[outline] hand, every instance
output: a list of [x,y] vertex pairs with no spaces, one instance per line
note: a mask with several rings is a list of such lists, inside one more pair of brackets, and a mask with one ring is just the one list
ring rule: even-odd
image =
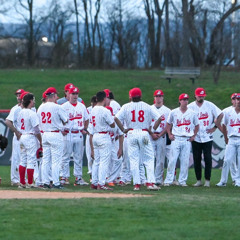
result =
[[15,134],[16,134],[17,140],[20,140],[22,134],[21,133],[17,131]]
[[65,130],[61,132],[63,136],[66,136],[68,134]]
[[132,129],[129,128],[127,129],[123,129],[123,133],[125,133],[125,134]]
[[160,138],[159,134],[153,134],[155,133],[151,134],[152,139],[155,141]]
[[216,131],[216,128],[214,126],[213,128],[207,129],[206,132],[210,134]]
[[225,142],[227,146],[228,143],[228,138],[225,138]]
[[83,129],[82,132],[83,135],[89,134],[90,133],[86,130],[88,129]]
[[170,134],[169,137],[170,140],[173,141],[175,140],[175,138],[173,134]]
[[188,139],[189,142],[193,142],[195,140],[195,136],[193,135],[192,137]]
[[123,154],[123,150],[121,149],[119,149],[117,155],[118,159],[120,159]]
[[94,150],[91,150],[91,157],[94,161]]

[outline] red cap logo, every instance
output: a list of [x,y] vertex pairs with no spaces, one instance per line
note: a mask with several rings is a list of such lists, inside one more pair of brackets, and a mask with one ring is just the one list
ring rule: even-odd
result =
[[71,88],[69,90],[69,94],[79,93],[79,89],[76,87]]
[[154,96],[163,96],[164,94],[162,90],[156,90],[153,95]]
[[206,96],[206,92],[205,89],[201,88],[197,88],[195,91],[195,95],[201,97],[205,97]]
[[69,83],[65,85],[64,90],[65,91],[70,91],[68,90],[74,87],[75,86],[71,83]]
[[179,96],[179,100],[188,99],[189,99],[189,98],[188,94],[184,93]]
[[14,93],[17,94],[21,94],[25,92],[24,89],[19,89]]

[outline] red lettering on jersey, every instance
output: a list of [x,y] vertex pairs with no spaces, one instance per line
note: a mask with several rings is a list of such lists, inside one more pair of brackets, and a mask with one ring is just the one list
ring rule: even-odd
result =
[[209,117],[207,112],[205,113],[200,112],[199,116],[199,120],[206,119]]
[[49,112],[47,112],[47,115],[45,112],[41,112],[42,119],[42,123],[51,123],[51,113]]
[[240,120],[238,119],[235,120],[231,119],[230,120],[230,126],[232,127],[236,126],[240,126]]
[[21,124],[22,122],[21,129],[21,130],[25,130],[24,119],[21,119]]
[[177,119],[177,125],[178,127],[186,125],[190,125],[191,123],[191,121],[190,120],[186,120],[184,117],[183,121]]
[[96,125],[95,116],[92,116],[92,121],[94,128]]

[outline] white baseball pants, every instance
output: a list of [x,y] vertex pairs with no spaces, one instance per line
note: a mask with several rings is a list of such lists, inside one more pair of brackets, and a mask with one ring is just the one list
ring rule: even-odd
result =
[[130,168],[132,173],[133,179],[133,184],[141,184],[140,171],[140,169],[141,159],[146,169],[147,175],[147,182],[150,183],[155,183],[154,168],[154,155],[152,146],[148,131],[143,131],[140,129],[136,129],[128,132],[127,140],[128,146],[128,154],[130,161]]
[[109,165],[109,174],[107,180],[107,182],[114,182],[120,175],[121,168],[122,162],[122,157],[118,159],[117,154],[117,153],[119,149],[119,140],[115,141],[116,140],[112,140],[112,146],[111,157]]
[[175,140],[171,142],[171,147],[168,166],[167,171],[166,179],[165,179],[164,183],[168,184],[172,184],[174,180],[174,177],[175,169],[178,157],[179,157],[180,161],[180,171],[178,180],[179,184],[186,184],[186,183],[188,176],[188,172],[189,162],[191,147],[191,143],[188,141],[189,137],[181,137],[175,136]]
[[16,135],[14,134],[12,142],[12,148],[11,165],[11,182],[14,183],[18,183],[20,182],[19,173],[20,155],[20,143],[17,139]]
[[92,173],[92,169],[93,159],[91,157],[91,150],[89,138],[89,135],[86,135],[86,139],[85,146],[86,155],[88,162],[88,174],[91,174]]
[[20,154],[21,158],[20,161],[20,165],[27,168],[28,169],[35,169],[35,168],[37,164],[36,152],[38,148],[38,144],[37,140],[35,136],[30,134],[26,134],[28,135],[22,135],[19,141],[20,143],[20,149],[21,153]]
[[64,138],[64,145],[62,161],[61,168],[61,177],[67,178],[70,177],[70,173],[69,166],[71,154],[73,154],[74,166],[74,171],[73,175],[78,178],[81,178],[82,176],[83,157],[84,149],[83,140],[83,136],[81,132],[77,133],[68,133]]
[[234,161],[235,161],[237,155],[237,162],[238,166],[235,182],[238,185],[240,185],[240,145],[240,137],[229,137],[229,140],[227,145],[226,146],[224,160],[222,169],[221,178],[220,182],[225,183],[227,183],[228,179],[229,169],[233,162]]
[[108,134],[95,133],[93,136],[94,157],[94,159],[92,167],[92,184],[97,185],[105,185],[108,170],[109,166],[109,163],[111,155],[111,139],[109,134],[107,133]]
[[154,148],[155,164],[155,175],[156,183],[161,184],[163,183],[164,175],[164,166],[166,154],[166,139],[165,137],[161,137],[155,141],[152,140],[153,150]]
[[50,184],[50,179],[49,170],[51,167],[52,171],[52,180],[54,185],[60,185],[59,177],[60,175],[60,168],[63,151],[63,137],[61,132],[44,132],[42,137],[43,153],[42,165],[43,181],[44,184]]

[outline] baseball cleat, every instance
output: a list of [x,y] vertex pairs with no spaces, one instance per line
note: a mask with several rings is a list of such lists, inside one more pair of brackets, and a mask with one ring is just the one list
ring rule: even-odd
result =
[[226,183],[225,183],[220,182],[215,185],[218,187],[226,187]]
[[19,189],[23,189],[26,188],[26,184],[22,184],[20,183],[18,187]]
[[134,190],[135,191],[139,191],[140,190],[140,186],[142,185],[138,184],[135,184],[134,187],[133,191]]
[[64,189],[64,188],[61,184],[59,185],[54,185],[53,183],[52,188],[55,189]]
[[193,185],[194,187],[198,187],[202,186],[202,184],[201,180],[199,180],[194,184]]
[[19,186],[21,184],[18,182],[14,183],[16,182],[11,182],[11,186]]
[[164,185],[164,187],[168,187],[172,185],[168,183],[164,183],[163,187]]
[[109,181],[108,186],[113,187],[116,185],[112,182],[110,182]]
[[27,184],[26,187],[28,189],[32,188],[36,188],[35,184]]
[[97,190],[108,190],[112,191],[113,189],[108,187],[105,185],[98,185],[97,188]]
[[180,185],[178,181],[176,180],[174,181],[173,181],[172,185],[179,186]]
[[148,190],[152,190],[157,191],[161,189],[161,188],[156,185],[153,183],[147,183],[146,186],[147,184],[147,188]]
[[51,189],[52,188],[50,184],[44,184],[43,187],[43,189]]
[[118,181],[120,182],[116,185],[121,186],[126,186],[126,183],[122,181]]
[[77,179],[77,177],[74,184],[74,186],[78,186],[78,185],[82,186],[86,186],[90,184],[86,182],[85,183],[84,179],[80,178]]
[[179,186],[183,187],[187,187],[189,186],[185,183],[181,184],[179,184]]
[[91,184],[90,188],[93,189],[97,190],[97,186],[93,184]]
[[206,180],[204,186],[205,187],[210,187],[210,181]]

